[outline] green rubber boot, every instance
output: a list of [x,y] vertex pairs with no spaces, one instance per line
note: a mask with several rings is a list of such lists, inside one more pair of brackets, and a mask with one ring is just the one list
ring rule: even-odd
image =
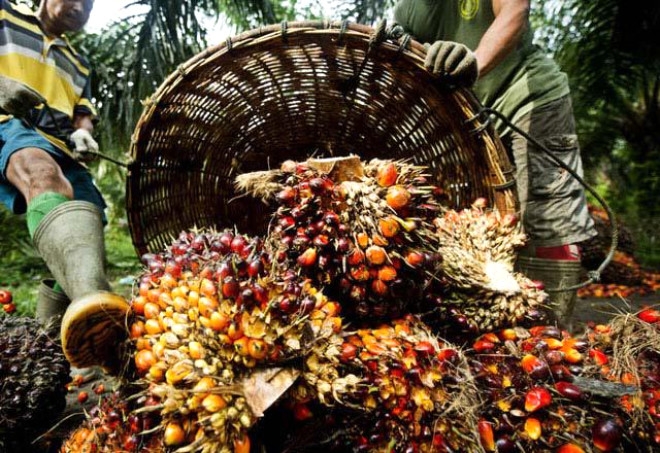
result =
[[44,325],[50,322],[54,322],[61,323],[61,319],[70,303],[68,296],[64,293],[53,289],[56,282],[52,279],[45,279],[39,284],[35,317]]
[[561,290],[561,288],[567,288],[577,285],[580,281],[582,270],[580,261],[544,259],[522,255],[518,257],[517,266],[520,271],[531,279],[543,281],[546,290],[550,297],[549,315],[551,319],[558,324],[558,326],[571,332],[573,328],[573,321],[572,317],[577,298],[577,290]]
[[71,201],[60,204],[46,215],[36,228],[33,239],[34,244],[49,268],[56,281],[60,284],[71,301],[63,316],[61,329],[62,345],[65,354],[72,366],[81,368],[99,365],[114,373],[119,372],[120,363],[120,347],[127,335],[125,319],[129,306],[124,298],[111,292],[104,270],[105,255],[102,218],[98,208],[92,203],[81,201]]

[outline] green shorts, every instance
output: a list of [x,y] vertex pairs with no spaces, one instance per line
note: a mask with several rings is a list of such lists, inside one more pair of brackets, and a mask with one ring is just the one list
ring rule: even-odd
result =
[[[520,215],[526,232],[533,246],[555,246],[582,242],[596,235],[594,223],[588,211],[584,187],[572,176],[541,150],[518,133],[512,130],[503,140],[512,155],[516,169],[516,178],[517,192],[520,203]],[[566,96],[532,111],[516,123],[517,127],[526,132],[546,147],[558,158],[576,173],[582,177],[583,170],[570,96]]]

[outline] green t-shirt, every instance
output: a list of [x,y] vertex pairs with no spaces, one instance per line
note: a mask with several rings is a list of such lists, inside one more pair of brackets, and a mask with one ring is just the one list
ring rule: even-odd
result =
[[[483,104],[502,113],[514,123],[522,116],[535,108],[569,94],[568,77],[562,72],[554,61],[546,56],[541,49],[532,43],[533,32],[529,26],[518,47],[484,77],[480,78],[473,88],[476,95]],[[484,34],[495,18],[492,6],[492,0],[399,0],[394,13],[395,21],[417,40],[423,43],[432,43],[437,40],[453,41],[463,43],[471,49],[475,50]],[[509,131],[498,122],[497,129],[502,136]]]

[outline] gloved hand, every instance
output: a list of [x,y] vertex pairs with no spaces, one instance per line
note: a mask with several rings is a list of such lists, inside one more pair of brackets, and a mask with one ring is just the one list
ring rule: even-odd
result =
[[97,157],[96,153],[100,150],[98,144],[94,139],[89,131],[80,127],[70,135],[70,140],[74,146],[74,157],[77,161],[88,162],[93,160]]
[[40,104],[45,103],[45,99],[38,93],[27,86],[15,80],[0,75],[0,109],[4,112],[12,115],[18,118],[22,118],[26,117],[30,110]]
[[440,76],[455,85],[463,87],[471,87],[476,81],[478,77],[478,69],[476,57],[472,51],[466,46],[460,43],[449,41],[443,41],[439,40],[427,47],[427,53],[425,61],[425,68],[434,75]]

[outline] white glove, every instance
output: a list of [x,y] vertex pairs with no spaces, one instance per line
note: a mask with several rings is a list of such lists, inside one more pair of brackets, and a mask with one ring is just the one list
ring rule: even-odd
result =
[[98,143],[96,142],[89,131],[80,127],[70,135],[70,139],[74,146],[74,158],[80,161],[87,162],[94,159],[96,157],[95,153],[99,151]]

